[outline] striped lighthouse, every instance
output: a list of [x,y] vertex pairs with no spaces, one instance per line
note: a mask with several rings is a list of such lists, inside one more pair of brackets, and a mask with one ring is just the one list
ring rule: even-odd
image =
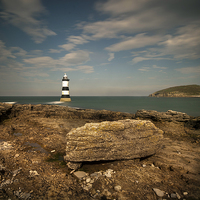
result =
[[71,101],[70,95],[69,92],[69,80],[66,74],[66,72],[64,76],[63,75],[62,84],[62,95],[60,101]]

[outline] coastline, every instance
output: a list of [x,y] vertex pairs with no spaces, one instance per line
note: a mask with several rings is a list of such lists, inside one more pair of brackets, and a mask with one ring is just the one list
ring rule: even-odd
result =
[[90,96],[80,97],[71,97],[72,101],[70,102],[59,102],[60,97],[52,96],[40,97],[34,96],[32,97],[0,97],[0,102],[16,102],[16,104],[31,104],[38,105],[36,104],[49,105],[54,105],[65,106],[73,108],[87,109],[102,110],[107,110],[119,112],[124,112],[134,114],[139,110],[143,109],[148,110],[155,110],[159,112],[165,112],[168,110],[173,110],[186,113],[191,116],[195,117],[200,116],[200,108],[199,106],[200,102],[200,98],[172,98],[166,98],[162,97],[158,98],[154,98],[146,96],[142,96],[116,97],[107,97],[109,96],[101,97],[94,97]]
[[[16,199],[21,195],[25,199],[31,197],[31,199],[97,199],[103,198],[110,199],[144,199],[144,197],[153,200],[158,198],[153,189],[157,188],[169,194],[177,194],[183,198],[200,198],[200,189],[199,185],[200,177],[200,173],[199,169],[200,161],[198,158],[200,154],[200,117],[192,117],[183,113],[170,110],[162,113],[155,111],[140,110],[134,114],[117,112],[105,110],[78,109],[55,105],[9,104],[0,103],[0,145],[1,153],[0,157],[1,183],[1,187],[4,192],[0,194],[0,199]],[[73,128],[78,128],[88,123],[97,123],[105,121],[116,121],[125,119],[142,120],[149,120],[157,127],[163,131],[163,148],[154,155],[147,158],[128,160],[121,160],[83,163],[81,170],[90,175],[91,178],[94,172],[98,172],[107,173],[110,168],[115,172],[110,177],[102,176],[97,179],[89,190],[82,188],[83,180],[79,181],[71,171],[67,167],[64,158],[67,143],[66,136]],[[114,187],[119,186],[123,189],[116,191]]]

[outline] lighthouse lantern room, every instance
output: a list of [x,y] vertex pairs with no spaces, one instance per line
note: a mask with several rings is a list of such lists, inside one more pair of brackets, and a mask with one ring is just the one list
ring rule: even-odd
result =
[[70,95],[69,92],[69,80],[66,74],[67,73],[65,73],[62,80],[62,95],[60,101],[71,101]]

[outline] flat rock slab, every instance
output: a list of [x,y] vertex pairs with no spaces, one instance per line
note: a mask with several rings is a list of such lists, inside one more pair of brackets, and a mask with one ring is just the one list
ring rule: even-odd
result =
[[129,120],[110,121],[106,121],[101,123],[88,123],[81,127],[74,129],[68,133],[66,137],[67,141],[65,161],[74,162],[97,161],[106,160],[116,160],[131,159],[145,157],[155,154],[157,150],[161,147],[162,143],[163,135],[163,131],[157,128],[152,122],[145,120]]
[[82,171],[78,171],[74,172],[74,174],[77,178],[82,179],[84,177],[88,176],[88,174],[86,172]]

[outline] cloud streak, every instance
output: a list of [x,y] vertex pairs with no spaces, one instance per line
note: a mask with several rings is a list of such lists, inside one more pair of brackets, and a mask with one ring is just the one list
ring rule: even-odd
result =
[[163,38],[160,36],[155,35],[153,36],[148,36],[144,33],[140,33],[142,34],[139,34],[134,37],[130,37],[125,39],[124,41],[117,43],[105,48],[106,50],[114,52],[118,52],[121,51],[134,49],[143,47],[151,45],[154,45],[159,42],[162,41]]
[[28,1],[20,0],[2,0],[4,10],[0,13],[0,17],[2,18],[9,23],[17,27],[23,31],[27,34],[33,39],[35,43],[40,43],[44,41],[48,36],[55,36],[56,34],[55,32],[47,28],[47,27],[42,21],[37,19],[36,16],[40,16],[46,12],[45,8],[41,4],[40,0],[26,0]]

